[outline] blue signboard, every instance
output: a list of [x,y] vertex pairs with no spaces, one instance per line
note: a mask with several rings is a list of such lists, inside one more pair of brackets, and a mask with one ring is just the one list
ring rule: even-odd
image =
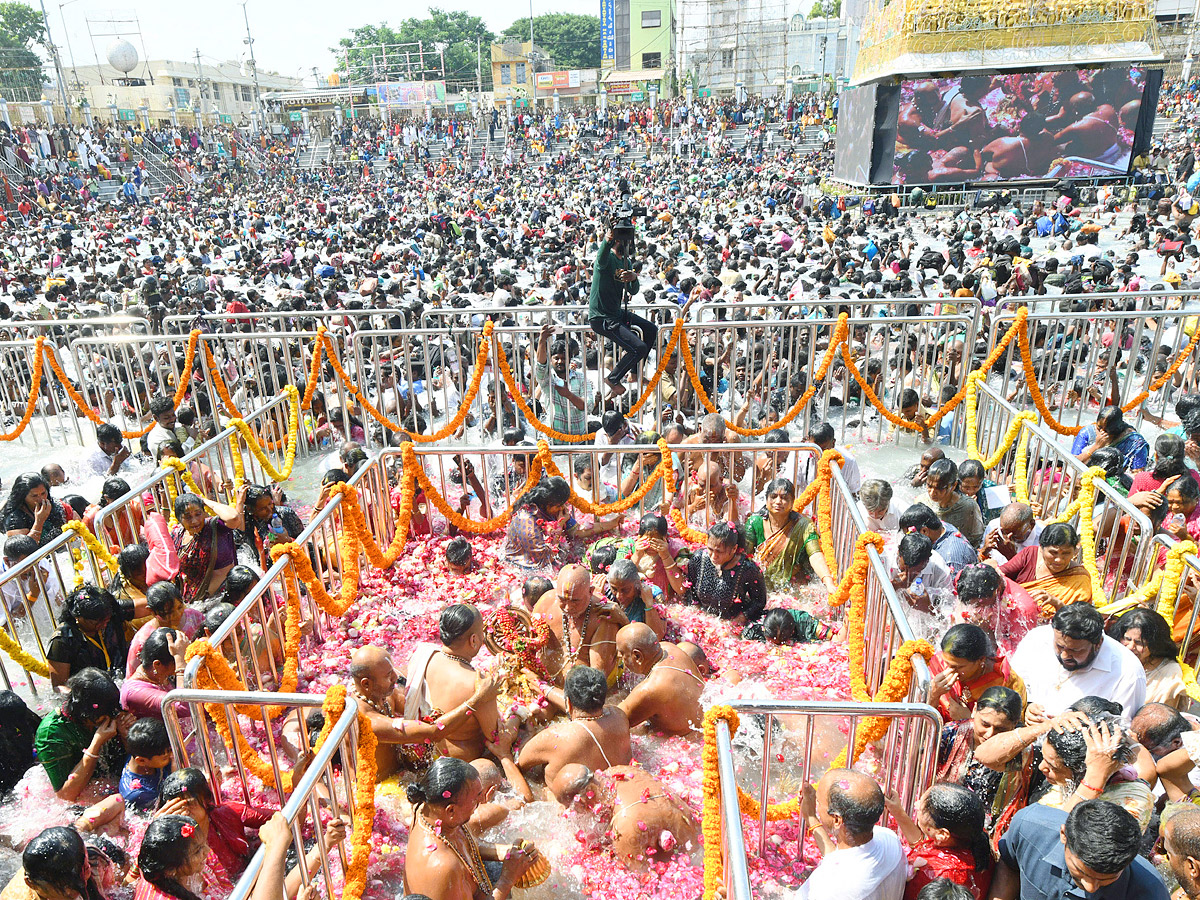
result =
[[601,45],[602,66],[611,67],[615,60],[615,0],[600,0]]

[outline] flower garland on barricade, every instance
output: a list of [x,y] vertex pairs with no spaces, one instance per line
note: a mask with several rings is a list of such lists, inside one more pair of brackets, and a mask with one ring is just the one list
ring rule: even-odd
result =
[[[603,516],[623,512],[638,504],[663,475],[665,469],[671,468],[671,457],[665,441],[660,439],[659,448],[661,456],[660,462],[641,485],[627,497],[620,499],[608,504],[597,504],[578,495],[572,486],[570,500],[573,506],[581,511],[594,516]],[[548,443],[544,440],[538,440],[538,452],[545,474],[566,479],[562,472],[553,461]]]
[[[317,340],[318,344],[345,388],[374,419],[392,432],[405,432],[416,442],[429,443],[441,440],[453,434],[462,426],[478,393],[487,364],[494,322],[489,319],[484,325],[470,384],[462,397],[457,414],[437,431],[429,435],[419,435],[389,419],[373,405],[363,392],[360,385],[354,383],[344,369],[334,349],[326,328],[322,326],[318,329]],[[319,354],[314,352],[313,371],[319,371]],[[311,403],[311,394],[306,393],[307,400]]]
[[497,363],[502,377],[509,391],[510,397],[529,423],[539,432],[562,443],[577,443],[593,441],[599,432],[595,431],[577,435],[562,433],[543,423],[526,400],[516,381],[506,356],[502,348],[497,348]]
[[1029,428],[1022,428],[1015,453],[1014,482],[1014,496],[1020,502],[1030,504],[1030,497],[1028,479],[1028,468],[1029,444],[1033,431]]
[[[784,427],[806,408],[825,378],[836,356],[838,348],[846,345],[846,340],[849,333],[848,315],[843,313],[839,317],[829,344],[810,385],[787,412],[776,422],[756,428],[746,428],[726,419],[726,427],[741,436],[762,436],[774,429]],[[708,413],[717,414],[718,410],[700,380],[686,335],[680,332],[680,349],[687,373],[697,397]]]
[[[169,457],[160,461],[160,468],[174,471],[183,484],[195,494],[202,497],[203,493],[198,486],[182,460],[175,457]],[[178,524],[175,513],[175,503],[179,494],[178,486],[174,478],[168,477],[163,480],[168,496],[169,515],[168,523],[172,528]],[[212,513],[206,505],[205,512]]]
[[[88,405],[85,398],[79,393],[66,375],[54,354],[44,348],[44,338],[38,337],[35,351],[39,357],[35,360],[35,379],[40,379],[41,358],[44,354],[54,373],[71,399],[85,416],[96,425],[103,424],[105,420]],[[201,332],[194,329],[190,334],[185,353],[185,361],[173,399],[173,404],[176,408],[182,403],[187,393],[194,366],[195,355]],[[154,426],[153,421],[143,429],[135,431],[120,431],[124,439],[139,439],[148,434]],[[16,434],[25,429],[23,425]]]
[[[103,563],[110,573],[114,574],[118,571],[119,565],[117,560],[108,549],[87,527],[81,520],[71,520],[63,524],[63,530],[74,532],[91,553]],[[78,587],[84,583],[84,565],[82,554],[77,547],[71,546],[70,550],[75,574],[74,587]]]
[[[228,424],[236,429],[252,455],[257,459],[265,474],[275,482],[282,482],[289,478],[293,469],[298,447],[299,431],[300,399],[298,390],[293,384],[284,386],[284,393],[288,400],[289,408],[288,428],[285,443],[283,469],[276,469],[249,425],[242,418],[235,418]],[[239,453],[233,453],[235,473],[235,487],[240,487],[245,479],[244,467],[241,462]]]
[[[848,344],[848,316],[843,314],[810,387],[777,422],[750,429],[726,420],[727,427],[743,436],[759,436],[791,422],[810,402],[840,348],[849,372],[868,400],[890,423],[907,430],[919,430],[920,426],[887,409],[857,367]],[[985,375],[1016,336],[1028,387],[1035,405],[1048,426],[1060,434],[1075,435],[1081,426],[1064,426],[1053,417],[1037,384],[1029,344],[1027,323],[1028,307],[1020,307],[1008,331],[978,368],[969,374],[965,385],[926,420],[926,427],[934,426],[967,398],[972,374]],[[322,358],[326,358],[346,389],[382,425],[395,433],[409,430],[393,422],[374,407],[344,369],[325,326],[320,326],[313,343],[308,380],[299,408],[309,410],[319,379]],[[0,436],[0,441],[13,441],[27,429],[36,408],[44,359],[49,361],[51,368],[79,409],[97,425],[104,421],[72,384],[55,357],[44,345],[44,335],[36,339],[30,392],[24,413],[13,432]],[[660,356],[659,365],[630,412],[636,415],[655,390],[673,350],[681,351],[689,378],[704,408],[711,413],[719,412],[699,381],[682,320],[676,320],[671,338]],[[462,424],[478,392],[486,362],[494,323],[489,320],[484,326],[472,378],[455,417],[431,435],[409,434],[418,444],[437,441],[455,432]],[[496,360],[515,403],[537,431],[562,442],[575,443],[594,439],[596,432],[572,436],[555,431],[537,418],[519,390],[503,349],[497,346]],[[1120,408],[1128,414],[1167,382],[1200,345],[1199,330],[1166,370],[1144,390]],[[187,395],[201,334],[199,330],[190,332],[185,361],[173,399],[177,408]],[[204,345],[204,359],[213,375],[213,386],[231,418],[241,418],[216,367],[210,346]],[[154,424],[137,431],[121,431],[125,439],[145,437]]]
[[[934,648],[925,640],[905,642],[897,651],[874,697],[868,690],[865,675],[865,614],[869,565],[868,546],[883,550],[884,538],[873,532],[866,532],[858,537],[851,565],[830,597],[831,607],[849,602],[849,658],[852,696],[859,702],[891,703],[903,700],[909,694],[913,672],[912,657],[919,655],[928,661],[934,654]],[[704,900],[712,900],[720,884],[722,866],[721,843],[721,803],[716,736],[716,722],[727,721],[731,734],[737,731],[739,719],[732,707],[717,705],[706,710],[703,727],[702,763],[702,833],[704,841]],[[868,744],[884,736],[892,720],[886,717],[867,717],[858,725],[851,766]],[[768,805],[767,821],[777,821],[793,818],[799,814],[800,797]],[[761,814],[761,802],[738,787],[740,813],[754,818]],[[830,766],[834,768],[846,765],[846,754],[844,749]]]
[[43,350],[45,337],[41,336],[36,337],[35,352],[31,375],[31,389],[27,399],[25,409],[15,429],[11,432],[0,436],[0,442],[10,442],[15,440],[24,432],[31,422],[40,392],[43,369],[44,354]]
[[1080,523],[1079,532],[1083,564],[1091,579],[1093,596],[1098,599],[1105,597],[1104,582],[1096,564],[1096,546],[1093,516],[1095,504],[1095,479],[1105,479],[1105,470],[1101,467],[1091,467],[1081,478],[1078,515]]
[[[880,414],[895,426],[912,431],[920,431],[922,426],[916,422],[907,420],[888,409],[880,400],[872,387],[858,369],[847,342],[843,344],[843,359],[850,374],[859,385],[864,395]],[[1018,312],[1013,325],[974,372],[985,375],[1005,351],[1015,336],[1026,333],[1027,308],[1022,307]],[[942,418],[954,410],[966,397],[970,380],[968,375],[967,382],[945,403],[925,420],[925,429],[935,428]]]
[[50,670],[46,663],[34,657],[22,649],[18,642],[2,627],[0,627],[0,647],[11,660],[27,672],[46,678],[50,678]]
[[1026,447],[1029,439],[1022,434],[1022,426],[1024,422],[1036,423],[1038,418],[1036,413],[1029,411],[1020,412],[1009,425],[1000,444],[991,456],[984,458],[979,450],[977,413],[978,383],[984,376],[981,372],[976,371],[969,374],[967,380],[966,407],[966,425],[967,453],[969,458],[980,462],[985,470],[991,469],[1000,464],[1020,435],[1023,439]]

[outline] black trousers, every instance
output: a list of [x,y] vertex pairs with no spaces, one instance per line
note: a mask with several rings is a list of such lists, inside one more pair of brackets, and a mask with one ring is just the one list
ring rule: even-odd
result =
[[610,383],[617,384],[649,355],[650,350],[655,344],[657,333],[657,327],[653,322],[625,310],[618,319],[596,318],[590,319],[590,325],[596,333],[613,341],[625,351],[621,358],[607,379]]

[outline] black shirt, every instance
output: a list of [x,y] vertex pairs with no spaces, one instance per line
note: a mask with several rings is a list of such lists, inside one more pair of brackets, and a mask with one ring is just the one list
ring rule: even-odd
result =
[[724,619],[731,619],[743,614],[748,622],[761,618],[766,606],[766,588],[762,572],[758,565],[745,554],[741,554],[736,564],[727,570],[720,569],[712,562],[706,550],[692,556],[688,564],[688,579],[690,584],[685,595],[685,602],[693,604]]
[[50,642],[46,656],[50,662],[69,664],[71,675],[87,667],[94,667],[108,672],[119,671],[121,675],[125,674],[129,644],[125,637],[125,623],[135,619],[134,603],[128,600],[119,600],[114,604],[113,613],[102,633],[97,636],[88,636],[76,625],[64,622],[55,633]]

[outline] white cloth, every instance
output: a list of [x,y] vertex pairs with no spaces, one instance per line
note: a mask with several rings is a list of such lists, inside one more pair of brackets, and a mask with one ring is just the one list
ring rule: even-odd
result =
[[416,720],[432,711],[432,705],[428,697],[428,685],[426,679],[428,665],[434,654],[440,651],[440,646],[430,643],[419,643],[414,648],[410,658],[406,676],[405,719]]
[[902,900],[907,878],[907,859],[898,837],[890,830],[876,825],[872,840],[858,847],[836,850],[825,856],[806,882],[791,896],[792,900]]
[[1144,667],[1133,653],[1113,638],[1105,636],[1097,656],[1087,668],[1071,671],[1062,668],[1054,652],[1052,625],[1047,624],[1033,629],[1023,638],[1010,659],[1010,665],[1025,682],[1027,690],[1027,702],[1041,705],[1049,716],[1057,716],[1082,697],[1093,695],[1116,701],[1123,706],[1122,719],[1127,725],[1146,700],[1146,677]]
[[[861,488],[862,482],[861,472],[854,457],[847,448],[836,444],[834,449],[841,453],[844,459],[840,466],[842,476],[851,494],[857,496]],[[803,471],[800,477],[801,483],[796,485],[797,492],[801,491],[815,478],[817,461],[813,456],[805,461]]]
[[[1035,521],[1033,529],[1025,540],[1016,545],[1016,550],[1019,551],[1028,547],[1038,545],[1040,536],[1044,527],[1042,522]],[[984,531],[984,543],[989,534],[998,530],[1000,526],[998,516],[986,525]],[[1009,560],[995,551],[990,551],[990,558],[998,564],[1003,564]]]
[[882,518],[877,518],[868,511],[861,500],[857,502],[858,508],[866,523],[867,530],[878,532],[897,532],[899,528],[899,518],[903,511],[893,497],[889,502],[889,508]]

